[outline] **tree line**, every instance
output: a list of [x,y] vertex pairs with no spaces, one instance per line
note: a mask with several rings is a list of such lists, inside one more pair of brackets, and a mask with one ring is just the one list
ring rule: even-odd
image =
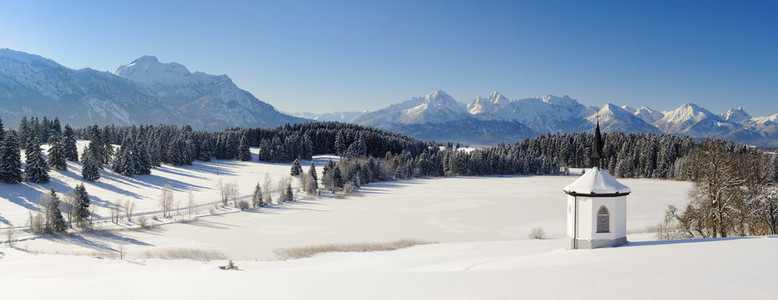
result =
[[767,153],[732,143],[719,140],[706,140],[685,158],[686,174],[694,184],[690,194],[691,202],[682,210],[673,206],[668,207],[665,218],[660,225],[659,238],[667,239],[702,237],[718,237],[778,234],[778,168],[778,161]]
[[[587,132],[546,134],[513,143],[475,149],[462,149],[455,145],[420,141],[395,133],[352,124],[333,122],[319,122],[280,126],[275,128],[234,128],[216,132],[194,131],[190,126],[152,125],[128,126],[90,126],[74,129],[67,125],[62,128],[58,119],[34,118],[22,118],[17,130],[4,130],[0,119],[0,180],[6,183],[47,183],[49,169],[67,171],[67,161],[82,161],[82,178],[89,181],[100,180],[100,169],[109,168],[114,172],[126,176],[149,174],[153,168],[166,164],[181,166],[213,159],[232,159],[287,163],[292,162],[291,175],[301,180],[304,191],[313,194],[323,191],[349,191],[375,181],[425,177],[485,175],[553,175],[566,173],[569,168],[589,167],[593,135]],[[689,137],[648,133],[614,133],[604,134],[601,166],[616,177],[635,178],[669,178],[695,181],[694,201],[682,213],[675,208],[668,212],[669,220],[675,220],[689,236],[725,236],[764,233],[778,233],[778,207],[774,185],[778,171],[775,160],[764,153],[745,145],[717,140],[698,141]],[[300,160],[309,160],[315,155],[335,153],[342,158],[336,162],[332,161],[318,167],[312,163],[307,172],[300,165]],[[76,147],[77,138],[90,141],[80,154]],[[264,204],[259,187],[252,202],[252,206]],[[41,150],[42,143],[49,143],[47,156]],[[322,178],[317,178],[316,167],[324,168]],[[251,147],[259,148],[258,157],[252,157]],[[25,165],[21,161],[21,149],[26,152]]]

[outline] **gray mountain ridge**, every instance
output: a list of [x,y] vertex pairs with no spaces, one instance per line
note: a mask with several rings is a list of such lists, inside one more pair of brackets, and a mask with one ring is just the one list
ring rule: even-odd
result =
[[39,56],[7,49],[0,49],[0,116],[9,127],[18,123],[22,116],[57,117],[62,122],[77,127],[95,124],[102,125],[128,125],[153,124],[191,125],[194,129],[215,130],[236,127],[274,127],[289,123],[305,122],[309,120],[279,113],[270,105],[259,100],[248,92],[239,88],[225,75],[215,76],[199,72],[191,73],[182,65],[175,63],[160,63],[154,56],[144,56],[127,65],[120,66],[114,74],[87,69],[74,70],[60,65],[53,61]]
[[[600,122],[603,131],[639,132],[687,135],[696,138],[721,138],[758,146],[778,146],[778,114],[767,117],[752,117],[740,107],[719,115],[711,112],[693,103],[685,103],[673,111],[662,112],[643,106],[638,109],[608,103],[601,108],[583,105],[568,96],[557,97],[552,95],[519,99],[509,99],[496,91],[485,97],[477,97],[469,104],[460,103],[442,91],[438,90],[424,97],[416,97],[375,111],[358,114],[347,121],[353,123],[397,131],[424,140],[434,140],[439,142],[454,141],[483,145],[514,142],[523,138],[548,133],[586,131],[593,131],[596,123]],[[477,123],[469,119],[492,121],[493,130],[484,130],[485,123]],[[519,128],[515,122],[524,126]]]

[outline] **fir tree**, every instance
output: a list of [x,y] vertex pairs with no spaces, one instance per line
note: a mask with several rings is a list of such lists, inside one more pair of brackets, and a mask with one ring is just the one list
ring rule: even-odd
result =
[[30,132],[30,127],[28,120],[26,116],[23,116],[18,127],[19,137],[19,142],[20,148],[26,148],[27,144],[27,142]]
[[241,137],[238,150],[238,159],[241,161],[250,161],[251,159],[251,155],[250,150],[245,134]]
[[318,181],[318,177],[315,164],[312,160],[311,165],[309,168],[308,174],[315,180],[313,181]]
[[291,184],[288,184],[286,189],[283,195],[282,196],[283,202],[292,201],[294,200],[294,196]]
[[53,187],[52,187],[48,196],[44,200],[45,228],[47,232],[52,233],[64,232],[67,228],[64,218],[59,208],[60,201],[58,196],[56,192]]
[[136,142],[132,150],[134,156],[135,168],[135,173],[137,174],[144,175],[151,174],[152,163],[149,154],[148,148],[140,137],[136,139]]
[[6,183],[16,184],[22,181],[21,161],[20,148],[17,136],[14,131],[10,131],[2,142],[2,147],[0,147],[0,180]]
[[338,189],[342,189],[343,188],[345,183],[340,167],[336,165],[333,171],[333,183],[334,187]]
[[74,190],[73,208],[72,206],[73,214],[73,221],[77,224],[82,228],[88,227],[90,220],[90,214],[89,207],[91,202],[88,194],[83,184],[77,184]]
[[298,159],[295,159],[291,168],[290,175],[296,177],[300,176],[302,173],[302,169],[300,163]]
[[307,190],[311,193],[315,193],[318,189],[318,177],[314,162],[311,162],[311,166],[309,167],[308,174],[311,178],[310,182],[308,184]]
[[3,124],[2,119],[0,119],[0,141],[4,140],[5,138],[5,130]]
[[76,143],[75,135],[72,128],[66,124],[64,128],[63,136],[62,140],[63,148],[64,155],[66,160],[71,161],[78,161],[78,153]]
[[264,207],[264,203],[263,198],[262,191],[259,183],[257,183],[253,194],[252,197],[252,206],[255,207]]
[[106,164],[112,160],[114,155],[114,149],[112,145],[112,136],[108,126],[105,126],[100,133],[100,140],[102,147],[102,158],[101,160],[103,164]]
[[49,156],[49,166],[56,170],[65,171],[67,170],[67,165],[64,151],[60,136],[60,134],[56,131],[51,131],[51,136],[49,140],[50,147],[48,152]]
[[82,157],[83,166],[82,169],[82,178],[89,181],[96,181],[100,179],[99,168],[97,159],[93,158],[90,151],[86,151]]
[[26,164],[25,171],[26,181],[36,183],[45,183],[49,182],[49,177],[47,172],[49,168],[48,165],[42,155],[40,145],[37,144],[37,139],[35,139],[33,134],[31,142],[32,144],[30,151],[26,153]]

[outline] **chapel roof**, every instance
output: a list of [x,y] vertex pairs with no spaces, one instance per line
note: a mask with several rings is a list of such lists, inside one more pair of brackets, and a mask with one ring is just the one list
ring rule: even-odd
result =
[[575,181],[564,188],[565,193],[575,196],[602,197],[614,197],[627,195],[631,192],[630,188],[622,184],[612,177],[608,172],[597,167],[593,167],[587,171]]

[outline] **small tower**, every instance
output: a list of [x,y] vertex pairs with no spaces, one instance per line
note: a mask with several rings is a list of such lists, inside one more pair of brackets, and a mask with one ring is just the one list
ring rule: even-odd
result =
[[563,189],[568,196],[567,204],[567,249],[590,249],[604,247],[619,246],[626,243],[626,196],[631,192],[630,188],[620,183],[607,172],[599,167],[602,156],[602,141],[600,133],[599,122],[597,122],[591,157],[594,166],[574,182]]

